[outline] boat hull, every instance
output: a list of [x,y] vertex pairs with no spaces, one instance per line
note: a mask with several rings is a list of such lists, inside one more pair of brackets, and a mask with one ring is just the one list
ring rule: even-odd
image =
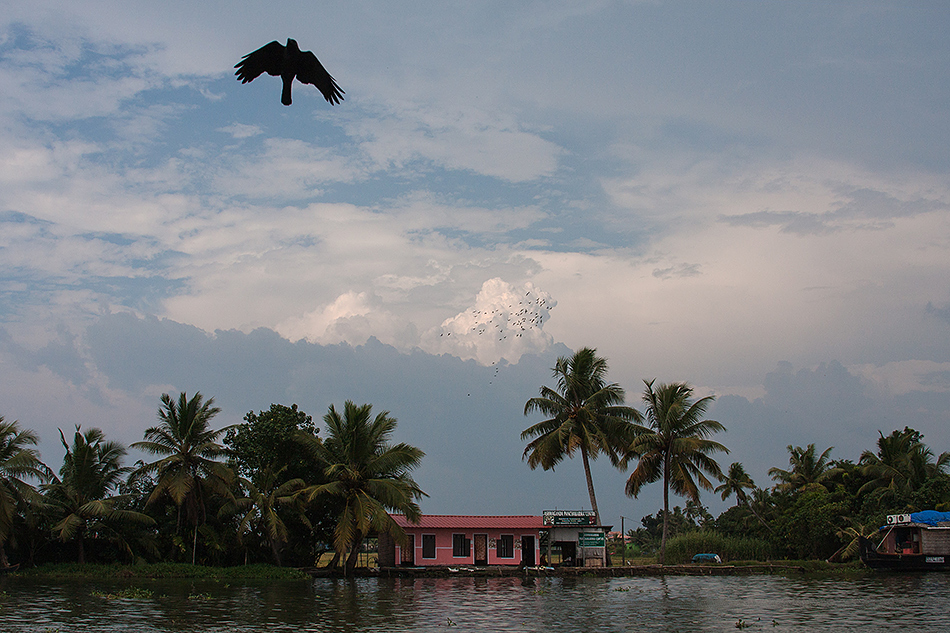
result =
[[950,571],[950,555],[904,554],[889,554],[877,552],[872,541],[863,537],[860,541],[860,558],[870,568],[880,570],[903,571]]

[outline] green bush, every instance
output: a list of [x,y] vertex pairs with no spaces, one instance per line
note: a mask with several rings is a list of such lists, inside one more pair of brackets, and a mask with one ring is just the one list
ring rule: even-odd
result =
[[711,553],[718,554],[724,562],[732,560],[750,560],[763,561],[771,559],[773,555],[771,546],[766,540],[742,537],[727,537],[713,531],[702,530],[685,533],[668,540],[666,548],[666,563],[671,564],[680,564],[690,562],[693,556],[700,553]]
[[33,576],[86,578],[176,578],[230,580],[293,580],[310,578],[305,572],[292,568],[286,568],[263,564],[228,567],[211,567],[181,563],[162,563],[134,565],[61,563],[44,565],[20,572],[21,574]]

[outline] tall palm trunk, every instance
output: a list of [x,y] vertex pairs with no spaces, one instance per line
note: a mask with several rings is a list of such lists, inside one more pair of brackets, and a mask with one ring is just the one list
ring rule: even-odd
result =
[[345,575],[349,576],[353,575],[358,560],[361,547],[363,540],[363,534],[357,529],[345,567]]
[[582,448],[581,450],[582,460],[584,467],[586,479],[592,510],[595,515],[597,525],[601,525],[601,520],[596,500],[592,478],[588,454],[586,449]]
[[279,547],[277,541],[272,539],[271,544],[272,553],[276,566],[281,567],[282,565],[282,561]]
[[663,498],[664,506],[663,529],[661,541],[660,560],[661,565],[665,564],[665,556],[669,522],[669,462],[667,458],[664,462],[664,494]]
[[743,502],[744,504],[759,521],[759,522],[769,530],[769,532],[774,534],[774,530],[759,514],[752,506],[748,499],[744,497]]
[[77,536],[78,546],[78,564],[85,564],[85,557],[84,538],[82,529],[80,529]]

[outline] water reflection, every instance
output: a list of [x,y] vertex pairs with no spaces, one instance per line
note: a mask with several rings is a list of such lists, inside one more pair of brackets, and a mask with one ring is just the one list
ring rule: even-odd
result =
[[[550,633],[592,631],[729,631],[739,622],[772,631],[906,630],[911,622],[914,628],[949,629],[950,623],[944,606],[950,598],[950,575],[873,575],[854,580],[757,576],[730,577],[554,578],[325,579],[295,582],[223,583],[210,581],[54,582],[11,577],[0,578],[0,630],[14,632],[74,631],[203,631],[235,633],[266,631],[374,632],[423,631],[517,631]],[[112,599],[96,596],[95,592],[114,593],[132,586],[152,591],[148,599]]]

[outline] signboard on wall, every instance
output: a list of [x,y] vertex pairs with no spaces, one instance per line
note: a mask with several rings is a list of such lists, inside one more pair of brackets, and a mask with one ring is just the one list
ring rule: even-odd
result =
[[555,511],[543,511],[542,516],[543,524],[547,526],[579,526],[596,525],[596,513],[588,511],[553,510]]
[[605,547],[606,543],[606,538],[604,532],[580,532],[578,535],[578,545],[581,547]]

